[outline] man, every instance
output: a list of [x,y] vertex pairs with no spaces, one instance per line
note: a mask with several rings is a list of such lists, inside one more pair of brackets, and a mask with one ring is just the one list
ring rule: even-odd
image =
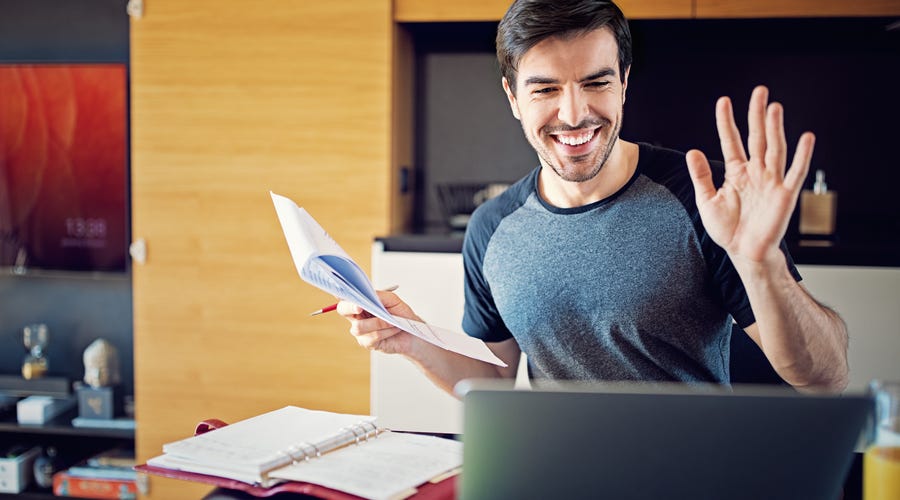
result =
[[[540,167],[472,214],[463,249],[466,299],[463,327],[467,334],[480,338],[510,366],[502,368],[445,351],[370,316],[352,303],[340,302],[337,311],[351,321],[351,332],[363,347],[406,356],[447,392],[462,378],[514,377],[521,351],[528,355],[529,373],[535,379],[694,381],[728,383],[730,333],[733,320],[757,343],[780,376],[798,389],[841,391],[848,381],[846,328],[840,318],[805,292],[782,240],[812,157],[814,135],[803,133],[788,171],[782,106],[768,102],[767,88],[754,88],[749,109],[749,138],[745,152],[728,98],[719,99],[715,117],[724,158],[724,181],[718,164],[714,174],[704,154],[695,150],[685,154],[619,139],[631,60],[631,39],[626,20],[614,3],[591,0],[523,0],[514,2],[498,27],[497,46],[503,85],[513,113],[539,157]],[[392,314],[416,318],[414,312],[393,293],[379,295]]]

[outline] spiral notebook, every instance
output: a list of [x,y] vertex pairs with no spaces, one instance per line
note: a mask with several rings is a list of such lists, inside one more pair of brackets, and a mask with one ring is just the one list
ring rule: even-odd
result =
[[462,466],[462,446],[460,442],[431,436],[390,432],[377,426],[375,417],[327,412],[288,406],[205,433],[163,445],[163,455],[148,460],[147,465],[156,469],[187,472],[239,481],[246,484],[267,488],[286,481],[314,484],[364,498],[378,499],[403,498],[416,492],[418,486],[457,470]]

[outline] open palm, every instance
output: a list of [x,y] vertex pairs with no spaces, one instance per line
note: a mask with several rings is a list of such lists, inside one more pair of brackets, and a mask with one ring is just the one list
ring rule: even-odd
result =
[[725,182],[718,190],[714,186],[708,160],[702,152],[695,150],[687,152],[687,163],[694,187],[698,209],[706,231],[717,244],[724,248],[732,259],[758,263],[774,258],[785,232],[808,170],[813,150],[814,136],[808,131],[801,136],[790,169],[785,173],[787,155],[782,106],[778,103],[768,104],[768,88],[759,85],[752,93],[748,115],[749,134],[747,152],[745,152],[734,117],[730,98],[720,98],[716,107],[716,122],[725,164]]

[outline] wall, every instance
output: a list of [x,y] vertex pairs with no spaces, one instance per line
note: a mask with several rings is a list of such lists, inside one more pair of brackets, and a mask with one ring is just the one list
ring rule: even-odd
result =
[[[83,376],[82,351],[94,338],[103,337],[119,348],[123,382],[129,389],[133,386],[131,281],[129,274],[104,275],[57,273],[41,276],[14,276],[3,270],[0,279],[0,374],[19,374],[25,350],[21,343],[21,329],[27,323],[42,322],[48,325],[51,336],[48,352],[50,375],[63,376],[76,380]],[[0,62],[106,62],[129,63],[128,21],[124,0],[0,0]]]
[[[684,20],[631,20],[635,48],[621,136],[627,140],[650,142],[681,150],[700,148],[713,158],[721,157],[714,123],[714,103],[719,95],[733,96],[739,126],[746,133],[746,108],[753,85],[769,84],[772,97],[784,103],[790,154],[802,130],[811,130],[818,134],[812,169],[824,169],[829,186],[838,192],[838,229],[843,241],[897,245],[900,240],[900,206],[893,195],[900,178],[892,150],[895,119],[900,113],[896,90],[900,85],[900,29],[887,30],[893,18],[834,18],[826,19]],[[419,173],[417,200],[419,228],[440,227],[443,222],[436,186],[446,182],[484,182],[517,179],[539,164],[503,96],[493,49],[494,23],[432,23],[406,25],[417,44],[417,112],[416,163]]]
[[[348,333],[347,322],[333,314],[309,318],[308,313],[334,300],[298,278],[268,192],[286,195],[308,210],[343,248],[367,269],[371,239],[390,229],[392,24],[390,1],[363,0],[336,2],[206,0],[148,0],[143,18],[132,20],[132,183],[133,237],[147,240],[147,262],[133,267],[137,445],[139,460],[159,454],[164,443],[185,437],[199,420],[212,417],[231,422],[286,405],[351,413],[368,413],[368,354]],[[201,488],[152,477],[152,498],[199,498]]]

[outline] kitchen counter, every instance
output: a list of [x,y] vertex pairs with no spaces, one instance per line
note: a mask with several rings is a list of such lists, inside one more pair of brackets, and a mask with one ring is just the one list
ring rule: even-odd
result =
[[[865,266],[870,267],[900,267],[900,242],[870,244],[838,242],[826,247],[809,246],[795,241],[788,244],[792,257],[797,265]],[[408,233],[376,238],[376,240],[382,243],[386,251],[457,253],[461,252],[463,241],[463,232],[430,232],[428,233]]]

